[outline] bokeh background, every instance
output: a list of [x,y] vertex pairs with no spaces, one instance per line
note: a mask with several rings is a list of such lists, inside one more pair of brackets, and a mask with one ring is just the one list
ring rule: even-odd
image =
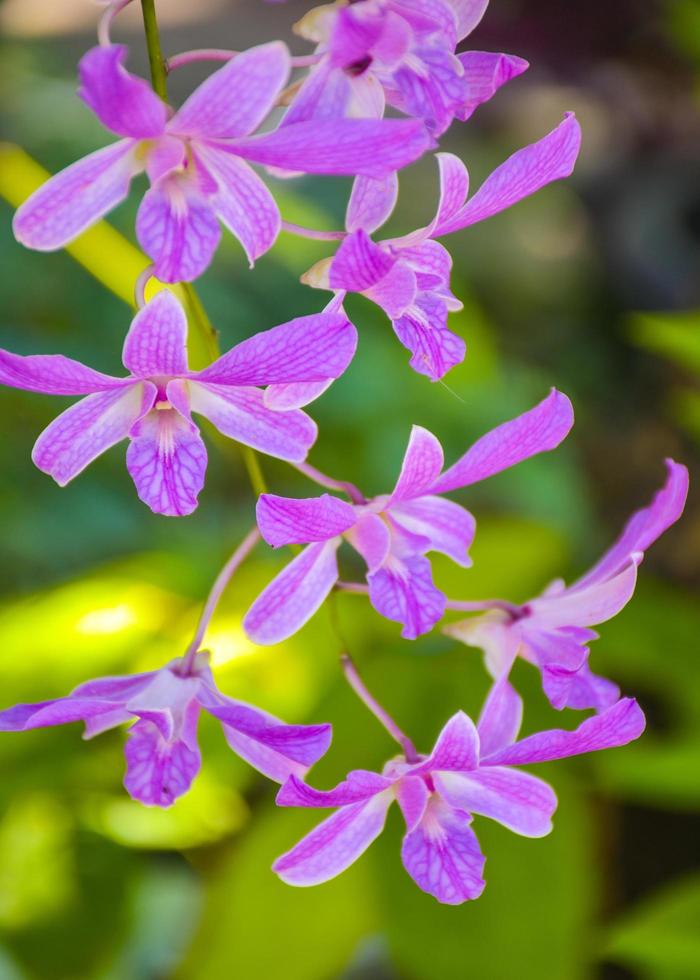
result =
[[[641,699],[650,723],[645,737],[629,748],[543,767],[560,796],[553,835],[529,841],[477,817],[489,885],[479,902],[444,908],[415,888],[399,863],[401,817],[392,813],[385,835],[341,879],[312,890],[291,890],[270,873],[270,863],[318,819],[318,814],[274,809],[274,789],[231,754],[210,718],[201,720],[204,767],[191,793],[165,812],[140,807],[123,792],[123,731],[82,744],[78,726],[3,737],[0,742],[0,974],[1,980],[216,980],[233,977],[365,980],[530,980],[692,980],[700,975],[700,687],[698,582],[700,526],[697,496],[692,491],[685,517],[646,556],[636,597],[593,647],[592,664]],[[466,306],[451,322],[468,342],[468,359],[438,385],[414,374],[382,314],[360,298],[347,304],[361,334],[360,352],[346,375],[312,407],[322,433],[310,461],[375,493],[391,487],[413,422],[435,431],[452,459],[487,428],[533,405],[555,383],[574,400],[578,424],[563,447],[458,495],[479,518],[473,569],[462,572],[436,560],[437,577],[452,597],[526,599],[556,575],[570,578],[585,569],[664,479],[663,456],[684,460],[697,478],[700,425],[700,123],[697,115],[700,7],[694,0],[495,1],[470,46],[524,55],[533,66],[442,143],[467,161],[475,186],[502,158],[553,128],[566,108],[578,111],[585,141],[576,173],[497,218],[451,237],[455,290]],[[57,696],[91,676],[153,668],[184,650],[212,577],[251,523],[253,497],[236,447],[210,439],[210,468],[198,512],[182,520],[154,516],[138,502],[117,447],[62,491],[30,464],[30,445],[66,400],[1,391],[0,689],[2,705]],[[1,344],[18,352],[62,352],[117,374],[137,254],[103,231],[86,241],[78,258],[109,280],[115,295],[70,255],[27,253],[11,238],[11,207],[38,177],[25,153],[52,172],[107,141],[99,125],[75,96],[75,63],[93,40],[99,9],[85,0],[6,0],[1,9],[5,140],[0,153]],[[330,720],[336,728],[333,748],[314,773],[318,785],[330,785],[350,767],[378,767],[395,747],[339,677],[337,639],[326,610],[281,647],[255,648],[241,634],[241,615],[255,594],[288,559],[261,546],[226,593],[207,640],[221,688],[293,721]],[[477,711],[488,685],[479,653],[435,633],[408,644],[359,597],[340,596],[336,605],[341,628],[371,687],[423,749],[454,710]],[[226,348],[255,331],[322,307],[325,298],[298,283],[299,274],[328,250],[284,235],[252,272],[230,236],[198,288]],[[158,0],[166,54],[199,46],[243,47],[279,36],[291,40],[290,26],[309,4],[264,5],[256,0]],[[285,218],[322,227],[339,226],[349,182],[301,179],[278,184]],[[426,159],[402,175],[402,201],[390,227],[399,234],[429,218],[436,198],[435,164]],[[534,672],[525,666],[514,676],[527,701],[526,729],[577,724],[576,714],[557,715],[544,701]],[[315,489],[285,464],[264,460],[265,478],[276,492],[305,496]],[[115,36],[132,44],[131,68],[147,73],[137,3],[120,20]],[[204,74],[193,66],[171,76],[172,96],[180,100]],[[132,242],[137,193],[109,220]],[[346,578],[360,571],[346,555]]]

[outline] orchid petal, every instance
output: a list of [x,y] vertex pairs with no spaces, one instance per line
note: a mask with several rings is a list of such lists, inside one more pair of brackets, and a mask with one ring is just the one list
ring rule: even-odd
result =
[[521,835],[535,838],[547,835],[552,830],[551,817],[557,805],[556,795],[548,784],[531,774],[496,766],[485,766],[472,773],[436,772],[433,776],[437,790],[446,802],[457,809],[489,817]]
[[589,627],[605,622],[617,614],[631,598],[635,589],[638,565],[642,557],[642,553],[638,552],[630,556],[627,564],[616,575],[604,580],[593,580],[592,584],[584,587],[575,586],[568,588],[562,595],[538,598],[529,602],[528,607],[538,628],[577,627]]
[[79,64],[80,87],[77,94],[92,110],[104,126],[121,136],[143,139],[158,137],[164,132],[168,109],[146,81],[131,74],[123,66],[128,50],[122,45],[94,47],[84,55]]
[[409,774],[397,781],[395,788],[396,798],[403,815],[409,832],[415,830],[422,820],[429,802],[430,794],[424,780]]
[[422,292],[417,298],[414,304],[391,324],[399,340],[412,354],[409,364],[414,370],[429,377],[431,381],[438,381],[452,368],[463,361],[466,353],[466,344],[462,338],[447,328],[448,305],[439,295]]
[[620,697],[620,688],[614,682],[592,673],[585,661],[577,670],[571,672],[558,670],[554,667],[545,666],[542,670],[543,689],[553,707],[560,709],[566,707],[578,710],[593,708],[596,712],[601,712],[615,704]]
[[60,486],[64,486],[77,475],[91,462],[105,451],[128,436],[133,425],[152,406],[156,392],[155,387],[147,382],[136,383],[125,389],[119,388],[89,395],[57,417],[39,436],[32,451],[32,459],[37,467],[52,476]]
[[140,170],[134,155],[135,143],[127,138],[90,154],[58,173],[35,191],[16,211],[13,222],[14,236],[22,245],[41,251],[53,251],[61,248],[95,223],[127,197],[132,177]]
[[336,119],[344,117],[352,96],[351,81],[344,71],[334,68],[327,58],[310,70],[298,91],[291,105],[285,114],[280,125],[285,126],[318,119]]
[[523,702],[506,677],[503,677],[493,684],[481,712],[477,727],[479,738],[481,756],[486,757],[513,743],[517,737],[522,722]]
[[[31,704],[22,703],[0,711],[0,731],[25,731],[79,721],[87,722],[114,711],[114,704],[98,697],[68,695],[70,696]],[[118,720],[113,724],[119,724]]]
[[321,543],[315,543],[308,546],[272,581],[255,601],[244,618],[243,625],[248,636],[253,642],[263,645],[278,643],[297,632],[318,610],[338,578],[336,554],[338,540]]
[[445,609],[446,598],[433,584],[430,562],[420,554],[396,560],[368,574],[367,578],[370,600],[375,609],[386,618],[403,624],[401,635],[406,639],[414,639],[430,630],[441,619]]
[[54,395],[81,395],[123,387],[133,384],[131,379],[116,378],[94,370],[75,360],[59,355],[34,355],[22,356],[0,349],[0,383],[14,388]]
[[537,733],[497,751],[485,760],[489,765],[518,765],[549,761],[627,744],[640,736],[645,728],[644,714],[634,699],[624,698],[609,708],[587,719],[573,731],[555,729]]
[[473,721],[462,711],[458,711],[446,723],[438,736],[431,754],[415,771],[419,772],[475,770],[479,763],[479,736]]
[[490,100],[500,87],[527,70],[529,66],[528,62],[519,57],[501,53],[471,51],[457,54],[464,70],[463,78],[466,84],[467,98],[457,113],[457,117],[462,121],[468,120],[478,106]]
[[367,800],[392,786],[394,780],[366,770],[352,770],[345,779],[331,790],[317,790],[293,775],[280,789],[276,798],[277,805],[282,806],[311,807],[318,808],[343,806]]
[[404,314],[415,302],[418,290],[416,274],[406,262],[399,260],[393,266],[377,283],[367,289],[364,294],[382,309],[390,319],[394,320]]
[[187,319],[181,304],[168,289],[161,291],[138,312],[132,322],[124,344],[123,353],[123,364],[135,377],[146,378],[159,375],[179,375],[187,372]]
[[407,532],[427,538],[430,543],[429,550],[444,553],[458,564],[466,568],[472,566],[472,560],[468,554],[468,550],[474,538],[476,523],[472,514],[458,504],[440,497],[429,495],[391,505],[391,519]]
[[492,430],[480,439],[454,464],[439,477],[432,488],[433,492],[440,493],[467,486],[485,479],[539,453],[556,448],[569,432],[573,424],[573,410],[569,399],[554,388],[549,396],[532,409]]
[[477,27],[483,16],[488,6],[489,0],[449,0],[450,5],[454,13],[457,22],[458,40],[462,40],[472,32]]
[[221,433],[227,436],[264,453],[291,462],[300,462],[304,460],[317,435],[316,425],[304,412],[297,410],[281,412],[270,410],[265,406],[262,392],[258,389],[250,387],[235,388],[224,385],[188,381],[192,410],[207,417]]
[[329,288],[356,292],[363,292],[376,284],[390,272],[396,261],[391,255],[373,242],[364,230],[361,229],[347,236],[340,245],[330,267],[329,278]]
[[433,485],[441,470],[444,462],[443,450],[437,438],[424,427],[413,425],[408,445],[403,460],[400,475],[389,499],[387,506],[421,497],[425,491]]
[[[131,797],[148,806],[168,807],[179,797],[188,791],[201,766],[201,756],[197,745],[180,738],[167,741],[151,721],[140,720],[131,728],[125,748],[127,771],[123,783]],[[199,708],[194,702],[189,710],[194,717],[195,723]]]
[[264,493],[258,499],[256,506],[256,519],[263,539],[273,547],[295,544],[326,541],[339,535],[355,524],[357,517],[353,506],[338,498],[325,493],[318,497],[300,499],[290,498]]
[[391,534],[386,522],[379,515],[370,513],[360,517],[346,535],[347,540],[363,558],[367,565],[370,572],[376,571],[388,557],[391,547]]
[[391,173],[379,179],[360,176],[355,179],[346,212],[346,229],[351,233],[360,230],[370,234],[383,225],[389,218],[395,207],[398,196],[398,178],[396,173]]
[[335,379],[329,378],[321,381],[275,384],[270,385],[264,390],[263,403],[267,408],[277,411],[286,411],[297,408],[302,408],[319,397],[328,389]]

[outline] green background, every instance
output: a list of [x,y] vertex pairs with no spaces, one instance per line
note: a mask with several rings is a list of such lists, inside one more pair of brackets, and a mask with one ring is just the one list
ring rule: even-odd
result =
[[[700,688],[698,583],[700,522],[693,490],[685,516],[646,556],[635,598],[594,644],[591,664],[640,699],[650,721],[644,738],[626,749],[539,768],[560,796],[553,834],[542,840],[522,839],[479,817],[474,823],[487,859],[484,897],[458,908],[442,907],[414,886],[400,864],[401,818],[393,812],[384,836],[340,879],[309,891],[285,887],[269,870],[273,860],[316,822],[318,813],[274,809],[274,789],[230,752],[212,719],[201,719],[204,766],[191,793],[166,812],[142,808],[123,792],[123,730],[83,744],[77,726],[1,737],[0,750],[0,979],[5,980],[215,980],[242,977],[330,980],[540,979],[687,980],[700,976]],[[553,128],[566,108],[578,111],[585,143],[575,175],[488,222],[451,237],[455,291],[466,305],[450,322],[467,340],[468,358],[439,385],[413,373],[383,314],[360,297],[346,304],[361,336],[358,354],[347,373],[310,409],[322,432],[309,461],[376,494],[392,486],[412,423],[424,424],[440,438],[450,461],[488,428],[532,406],[555,384],[575,402],[577,426],[561,449],[454,496],[478,516],[473,569],[459,570],[435,558],[436,579],[453,598],[504,597],[523,601],[557,576],[574,577],[596,558],[663,480],[667,454],[696,469],[700,427],[700,207],[697,96],[700,12],[694,0],[661,3],[495,0],[471,46],[522,54],[534,67],[442,142],[468,164],[474,188],[509,153]],[[0,683],[2,706],[57,696],[92,676],[154,668],[185,650],[210,582],[252,522],[254,499],[237,449],[206,434],[211,462],[197,513],[179,520],[153,516],[137,499],[118,446],[62,491],[30,463],[31,444],[67,401],[3,389],[0,435],[3,528],[0,573]],[[395,747],[342,681],[337,661],[339,643],[326,609],[285,645],[256,649],[241,633],[241,614],[288,557],[260,546],[228,590],[207,637],[221,689],[293,721],[333,721],[334,745],[313,773],[316,784],[327,787],[352,767],[379,767]],[[53,172],[107,141],[101,127],[75,97],[75,62],[93,40],[98,8],[76,0],[64,8],[7,3],[3,9],[4,136]],[[61,352],[116,374],[130,310],[66,254],[27,253],[11,238],[11,207],[2,205],[2,345],[20,353]],[[457,708],[477,713],[488,685],[480,654],[435,633],[409,644],[360,597],[339,596],[336,611],[350,649],[375,693],[424,751]],[[230,235],[198,287],[225,348],[256,331],[321,308],[326,297],[299,284],[298,276],[328,249],[284,235],[252,272]],[[195,10],[174,0],[160,0],[165,52],[212,45],[240,47],[281,36],[306,6],[208,0]],[[320,178],[275,183],[285,218],[323,227],[339,226],[350,182]],[[436,165],[428,158],[401,175],[402,200],[388,231],[399,234],[426,222],[436,201]],[[579,723],[579,715],[554,713],[542,695],[535,671],[519,665],[514,678],[526,699],[526,730]],[[285,464],[263,459],[266,481],[275,492],[310,496],[315,488]],[[115,33],[132,45],[131,66],[145,74],[145,53],[136,15]],[[110,221],[131,239],[142,180]],[[203,74],[193,67],[172,76],[173,98],[181,100]],[[357,580],[362,569],[344,552],[343,575]],[[98,260],[120,272],[121,255],[106,253]]]

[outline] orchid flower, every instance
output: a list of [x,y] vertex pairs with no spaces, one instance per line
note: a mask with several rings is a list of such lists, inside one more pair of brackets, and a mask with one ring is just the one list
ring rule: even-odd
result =
[[422,427],[414,425],[397,483],[390,494],[351,504],[328,494],[308,499],[292,499],[263,493],[257,503],[257,519],[262,538],[274,547],[302,543],[308,546],[267,586],[244,617],[244,627],[252,641],[265,645],[282,641],[302,627],[321,605],[339,577],[336,553],[344,538],[366,561],[370,602],[380,614],[403,625],[402,636],[411,640],[431,629],[444,613],[446,598],[433,584],[431,566],[425,552],[440,551],[465,568],[472,564],[467,552],[475,532],[475,521],[470,512],[441,495],[458,488],[470,486],[539,453],[556,448],[573,426],[573,410],[567,397],[555,390],[536,407],[484,435],[455,463],[443,471],[443,449],[435,436]]
[[686,467],[669,459],[666,463],[668,473],[666,483],[647,506],[632,516],[618,539],[592,569],[568,587],[560,580],[555,581],[538,597],[518,606],[492,610],[481,616],[446,626],[443,631],[467,644],[485,650],[487,668],[494,678],[507,676],[517,655],[535,665],[541,672],[544,691],[555,708],[605,709],[620,696],[617,685],[592,673],[588,665],[588,643],[599,635],[590,628],[614,617],[631,600],[636,584],[637,570],[646,550],[682,515],[688,490],[688,472]]
[[345,216],[347,233],[333,258],[321,260],[301,278],[315,288],[361,293],[385,311],[399,340],[411,353],[410,367],[436,381],[465,358],[465,341],[447,328],[448,312],[463,308],[450,289],[451,255],[434,239],[458,231],[501,212],[553,181],[571,174],[580,148],[581,130],[572,113],[543,139],[516,152],[492,173],[468,201],[469,175],[463,163],[451,153],[437,153],[440,173],[440,195],[436,215],[426,227],[405,236],[376,243],[369,236],[388,220],[396,204],[399,183],[395,173],[381,179],[357,177]]
[[205,415],[222,434],[275,457],[290,461],[303,461],[317,434],[316,425],[299,407],[312,400],[345,370],[356,349],[356,330],[342,312],[326,312],[299,318],[248,338],[201,371],[188,370],[186,345],[187,321],[181,305],[169,290],[161,291],[135,315],[124,344],[123,362],[130,375],[124,378],[108,376],[60,355],[18,355],[0,350],[0,383],[15,388],[58,395],[88,395],[53,421],[37,439],[32,456],[35,464],[63,487],[104,451],[128,437],[127,466],[140,497],[156,514],[187,515],[196,508],[207,465],[206,449],[190,413]]
[[443,134],[455,117],[465,121],[481,103],[490,99],[501,86],[527,69],[529,63],[515,56],[486,52],[455,53],[456,45],[476,27],[488,3],[466,3],[449,0],[366,0],[351,4],[325,4],[308,12],[295,26],[296,33],[317,44],[316,53],[319,60],[300,89],[286,118],[290,122],[342,114],[382,117],[385,102],[411,116],[422,119],[433,134]]
[[282,42],[273,42],[243,52],[204,81],[173,116],[146,82],[124,70],[126,47],[115,45],[92,48],[80,61],[80,95],[106,127],[122,138],[65,169],[37,190],[16,212],[13,229],[18,240],[30,248],[49,251],[63,247],[126,198],[133,176],[146,170],[151,184],[138,210],[136,230],[140,244],[155,264],[155,275],[163,282],[191,281],[207,268],[221,238],[220,221],[239,239],[251,263],[273,245],[280,227],[280,213],[270,192],[248,162],[308,173],[364,175],[381,177],[417,159],[431,143],[421,122],[409,120],[315,120],[252,136],[276,103],[291,71],[289,53]]
[[293,774],[280,790],[276,801],[281,806],[333,807],[338,809],[272,865],[274,870],[288,885],[309,886],[331,880],[356,861],[382,831],[390,804],[397,801],[407,825],[401,852],[404,867],[415,883],[442,903],[455,905],[479,897],[484,888],[483,870],[485,859],[471,825],[474,814],[491,818],[519,835],[535,838],[547,835],[552,829],[551,818],[557,806],[556,795],[546,782],[513,766],[544,762],[627,744],[643,733],[645,717],[634,699],[625,699],[585,721],[575,731],[547,730],[517,741],[523,703],[505,679],[493,686],[477,726],[461,710],[445,724],[429,757],[408,753],[388,761],[381,774],[363,770],[352,771],[344,781],[328,791],[315,790]]
[[131,798],[151,806],[168,807],[189,789],[202,763],[197,741],[197,724],[202,709],[220,720],[226,740],[235,753],[272,780],[282,783],[291,775],[302,776],[327,751],[331,738],[331,725],[287,725],[261,709],[225,696],[217,688],[208,664],[208,654],[200,651],[187,669],[184,658],[175,659],[159,670],[132,675],[100,678],[83,683],[66,697],[32,704],[22,704],[0,711],[0,731],[24,731],[78,721],[85,722],[85,737],[90,738],[118,725],[131,722],[125,749],[127,767],[124,784]]

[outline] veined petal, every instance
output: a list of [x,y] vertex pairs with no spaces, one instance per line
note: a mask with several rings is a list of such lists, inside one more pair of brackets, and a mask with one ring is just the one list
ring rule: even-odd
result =
[[670,459],[666,459],[667,477],[665,484],[654,496],[650,504],[632,515],[619,538],[594,567],[566,591],[578,590],[610,577],[630,562],[633,552],[643,553],[666,530],[682,515],[688,491],[688,468]]
[[112,45],[92,48],[82,58],[79,64],[80,87],[77,93],[107,128],[119,135],[140,139],[158,137],[163,133],[167,117],[166,106],[146,81],[131,74],[122,66],[128,54],[125,45]]
[[[179,797],[188,791],[201,766],[201,756],[197,744],[178,737],[168,742],[150,720],[140,720],[130,730],[125,749],[127,769],[123,784],[131,797],[148,806],[168,807]],[[193,716],[195,725],[199,707],[194,701],[187,711]]]
[[[25,731],[78,721],[90,722],[114,711],[116,705],[99,697],[79,696],[72,694],[66,697],[30,704],[22,703],[0,711],[0,731]],[[118,725],[122,718],[113,723]]]
[[569,432],[573,424],[573,410],[569,399],[554,388],[549,396],[532,409],[492,430],[480,439],[454,464],[439,477],[432,488],[433,492],[440,493],[467,486],[485,479],[539,453],[556,448]]
[[324,382],[343,373],[354,355],[357,344],[357,331],[343,312],[323,312],[301,317],[254,335],[236,346],[203,370],[193,375],[198,381],[223,385],[262,386],[272,384],[291,384],[299,382]]
[[283,126],[272,132],[253,137],[232,141],[231,150],[249,161],[293,171],[310,173],[376,177],[380,178],[411,163],[432,147],[432,142],[423,124],[416,120],[322,119]]
[[401,634],[405,639],[414,639],[424,633],[429,632],[444,613],[446,600],[444,594],[437,589],[433,583],[430,562],[421,554],[390,562],[367,575],[371,603],[380,614],[393,621],[404,624]]
[[392,321],[401,316],[415,303],[418,288],[416,275],[412,268],[403,260],[403,255],[382,279],[366,290],[364,294],[381,308]]
[[391,518],[403,528],[413,534],[421,535],[430,541],[430,550],[442,552],[464,568],[473,565],[468,550],[474,538],[476,524],[473,515],[468,511],[452,501],[436,496],[426,495],[391,506]]
[[168,125],[168,131],[190,137],[220,137],[229,138],[247,135],[255,130],[270,112],[287,80],[290,70],[290,57],[287,47],[279,40],[249,49],[234,57],[205,80],[190,96]]
[[463,121],[469,119],[477,107],[491,99],[498,89],[515,77],[526,71],[529,66],[528,62],[521,58],[501,53],[471,51],[457,54],[464,70],[463,78],[466,84],[467,98],[457,113],[457,117]]
[[275,802],[280,806],[313,807],[318,808],[343,806],[366,800],[389,788],[394,784],[393,780],[368,770],[352,770],[343,781],[330,790],[316,790],[292,774],[278,792]]
[[391,173],[382,178],[357,177],[354,182],[346,213],[346,228],[351,233],[360,229],[370,234],[383,225],[388,219],[395,207],[398,195],[398,178],[396,173]]
[[220,241],[221,230],[210,201],[199,192],[194,181],[179,175],[166,176],[146,192],[137,213],[136,232],[139,244],[154,262],[154,274],[161,282],[170,283],[195,280],[208,266]]
[[199,493],[203,487],[207,462],[206,449],[197,428],[169,403],[165,410],[152,410],[131,433],[132,440],[127,451],[127,468],[135,484],[139,498],[155,513],[171,516],[184,516],[193,512],[197,506]]
[[451,218],[437,227],[433,234],[440,236],[453,232],[488,218],[506,209],[555,180],[569,176],[573,170],[580,147],[581,137],[580,127],[573,113],[567,113],[563,122],[541,140],[516,152],[489,176],[470,200]]
[[630,556],[626,565],[615,575],[607,579],[595,581],[584,587],[573,587],[556,596],[538,598],[528,603],[528,608],[532,611],[533,623],[542,628],[553,628],[574,626],[589,627],[605,622],[617,614],[627,603],[633,595],[636,583],[638,565],[642,558],[642,552],[637,552]]
[[624,698],[609,708],[587,719],[574,731],[555,729],[537,733],[503,748],[488,757],[482,764],[495,765],[518,765],[549,761],[627,744],[640,736],[645,728],[644,714],[634,699]]
[[385,562],[391,549],[391,535],[388,525],[379,515],[370,513],[359,518],[346,533],[346,538],[351,545],[364,559],[370,572],[374,571]]
[[275,384],[269,385],[264,389],[263,402],[266,407],[276,411],[286,411],[297,408],[302,408],[319,397],[328,389],[335,379],[329,378],[321,381]]
[[64,486],[84,469],[93,460],[109,448],[127,437],[133,425],[154,403],[156,388],[148,382],[137,382],[126,388],[118,388],[89,395],[57,417],[39,436],[32,452],[32,458],[36,466],[53,477],[60,486]]
[[411,500],[421,496],[429,488],[433,485],[441,470],[444,462],[443,450],[437,438],[424,427],[413,425],[408,445],[403,460],[400,475],[389,499],[387,506],[392,506],[400,502]]
[[429,802],[430,795],[425,781],[421,778],[408,774],[395,783],[395,792],[396,798],[405,820],[408,832],[413,831],[420,823],[424,815]]
[[453,771],[475,770],[478,766],[480,749],[478,732],[472,720],[462,711],[458,711],[444,726],[439,735],[429,758],[418,767],[414,772]]
[[433,777],[437,791],[448,804],[460,810],[483,815],[495,820],[517,833],[529,837],[543,837],[552,830],[551,817],[557,806],[557,798],[550,786],[542,780],[527,773],[499,766],[485,766],[471,773],[436,772]]
[[341,289],[354,292],[363,292],[376,284],[389,273],[396,261],[391,255],[373,242],[364,230],[360,229],[346,237],[340,245],[330,267],[329,284],[331,289]]
[[373,796],[369,801],[346,805],[324,821],[299,842],[294,848],[276,860],[272,868],[286,883],[301,886],[315,885],[334,878],[357,860],[382,831],[385,823],[387,810],[394,797],[386,791]]
[[256,519],[263,539],[273,547],[295,544],[326,541],[341,534],[355,523],[357,518],[354,508],[343,500],[327,494],[312,498],[290,498],[264,493],[258,499],[256,506]]
[[469,174],[463,162],[454,154],[443,152],[434,154],[438,162],[440,190],[438,204],[435,216],[429,225],[392,241],[392,243],[403,248],[419,244],[428,239],[436,228],[448,222],[463,206],[467,198],[469,187]]
[[252,267],[256,259],[270,249],[278,236],[281,225],[281,218],[277,204],[267,186],[248,164],[227,151],[223,145],[200,141],[197,145],[194,154],[199,166],[203,166],[216,182],[219,189],[210,201],[212,209],[227,228],[241,243]]
[[485,860],[481,852],[477,838],[469,826],[470,818],[468,814],[455,810],[434,797],[429,803],[422,821],[416,829],[406,834],[402,847],[402,860],[406,870],[420,888],[444,904],[456,905],[479,897],[486,885],[482,877]]
[[267,408],[264,403],[263,392],[253,387],[234,387],[191,380],[188,384],[192,411],[204,415],[225,435],[253,448],[277,458],[293,462],[300,462],[304,460],[317,435],[316,425],[304,412],[297,410],[279,412]]
[[411,307],[405,311],[403,315],[393,320],[392,325],[399,340],[412,354],[410,365],[414,370],[429,377],[431,381],[438,381],[453,367],[463,361],[466,353],[466,344],[462,338],[447,328],[448,305],[439,294],[428,292],[421,292]]
[[297,632],[318,610],[338,578],[336,552],[339,542],[335,539],[330,541],[310,544],[272,581],[255,601],[244,618],[243,625],[247,634],[253,642],[263,645],[278,643]]
[[133,381],[128,378],[116,378],[94,370],[75,360],[59,355],[34,355],[22,356],[0,349],[0,383],[14,388],[54,395],[82,395],[131,385]]
[[280,125],[285,126],[315,119],[335,119],[345,117],[352,93],[351,81],[344,71],[333,67],[328,59],[324,59],[317,65],[312,67],[295,96]]
[[578,710],[592,708],[599,713],[613,705],[620,699],[620,689],[614,682],[592,673],[586,661],[579,668],[574,671],[559,670],[555,667],[545,666],[542,670],[542,679],[543,689],[553,707],[560,709],[566,707]]
[[159,375],[174,376],[187,373],[187,319],[181,304],[168,289],[161,291],[138,312],[132,322],[124,344],[123,353],[123,365],[136,377],[146,378]]
[[486,757],[513,743],[517,737],[522,722],[523,702],[506,677],[502,677],[493,684],[482,710],[477,727],[479,738],[481,756]]
[[13,222],[14,235],[21,244],[40,251],[52,251],[63,247],[96,222],[127,197],[132,177],[143,168],[137,163],[134,151],[136,145],[132,139],[125,139],[90,154],[55,175],[33,193],[16,211]]

